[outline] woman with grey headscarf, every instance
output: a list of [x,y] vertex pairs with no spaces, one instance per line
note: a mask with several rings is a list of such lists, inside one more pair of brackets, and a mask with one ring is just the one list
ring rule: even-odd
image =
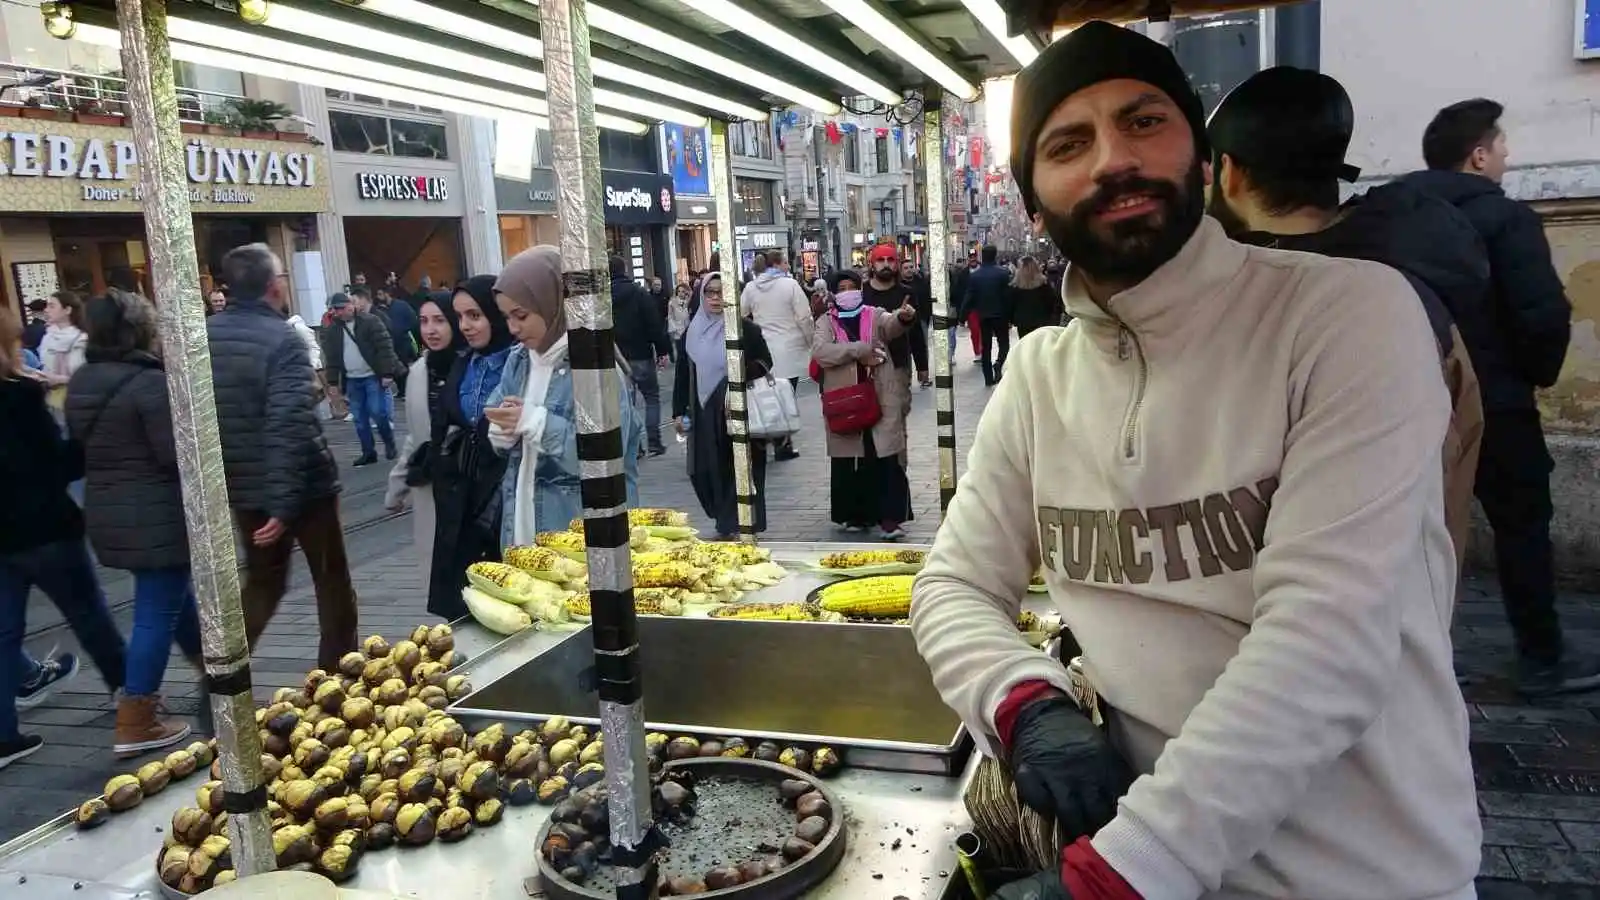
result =
[[[725,414],[727,371],[722,278],[713,272],[702,281],[694,306],[674,378],[673,411],[679,432],[688,436],[688,471],[692,485],[707,515],[714,518],[718,540],[734,540],[738,534],[737,495],[734,472],[732,439],[728,431]],[[758,325],[741,317],[740,339],[743,347],[746,383],[765,376],[772,367],[772,355]],[[766,450],[764,441],[751,441],[750,448],[755,501],[755,531],[765,531],[766,517],[764,498]]]
[[[527,249],[510,259],[494,284],[495,300],[518,344],[506,365],[500,386],[485,406],[489,442],[509,458],[502,484],[502,546],[531,545],[537,532],[563,530],[582,513],[577,436],[577,416],[568,346],[561,259],[558,248],[545,244]],[[634,392],[623,390],[619,406],[628,504],[637,505],[637,457],[644,436],[642,416],[631,400]]]

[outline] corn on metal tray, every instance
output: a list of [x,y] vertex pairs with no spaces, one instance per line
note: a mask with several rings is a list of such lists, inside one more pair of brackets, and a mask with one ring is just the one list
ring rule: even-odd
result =
[[[652,730],[681,734],[732,736],[806,746],[827,745],[838,749],[849,767],[947,775],[958,773],[972,745],[957,715],[944,704],[916,647],[909,627],[889,625],[733,620],[642,616],[638,619],[646,721]],[[597,724],[598,699],[593,687],[592,630],[585,626],[452,706],[452,716],[470,722],[538,723],[559,714],[578,724]]]

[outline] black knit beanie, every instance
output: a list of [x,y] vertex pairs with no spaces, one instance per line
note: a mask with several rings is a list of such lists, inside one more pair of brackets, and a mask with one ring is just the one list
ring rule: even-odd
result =
[[1129,29],[1103,21],[1090,21],[1051,45],[1017,76],[1013,91],[1011,134],[1011,171],[1030,217],[1037,212],[1033,188],[1033,164],[1036,140],[1046,120],[1061,102],[1080,90],[1111,79],[1132,79],[1149,84],[1169,95],[1191,125],[1199,160],[1210,160],[1203,105],[1171,51],[1162,44]]

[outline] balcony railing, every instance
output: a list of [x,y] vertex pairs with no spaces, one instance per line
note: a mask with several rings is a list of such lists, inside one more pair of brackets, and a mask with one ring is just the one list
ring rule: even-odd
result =
[[[107,115],[128,116],[126,80],[116,76],[98,75],[39,67],[26,67],[0,61],[0,101],[74,112],[88,112]],[[230,100],[245,99],[237,95],[178,86],[177,92],[180,122],[205,123],[209,114],[221,114]]]

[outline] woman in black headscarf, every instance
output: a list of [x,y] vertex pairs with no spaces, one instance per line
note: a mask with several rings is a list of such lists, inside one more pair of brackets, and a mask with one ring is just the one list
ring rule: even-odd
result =
[[405,384],[405,408],[408,430],[400,457],[389,476],[385,507],[397,513],[411,502],[414,535],[425,584],[430,578],[436,518],[430,465],[434,446],[431,440],[431,422],[451,370],[467,346],[456,325],[457,319],[450,292],[440,291],[430,295],[418,308],[419,330],[424,350],[423,355],[410,366]]
[[429,439],[433,449],[427,467],[431,475],[436,516],[429,582],[428,611],[450,620],[468,615],[460,590],[466,584],[465,569],[473,562],[500,559],[500,484],[506,462],[487,442],[488,421],[483,415],[484,404],[497,389],[514,340],[492,293],[495,276],[479,275],[458,284],[449,302],[464,349],[454,356],[430,406]]

